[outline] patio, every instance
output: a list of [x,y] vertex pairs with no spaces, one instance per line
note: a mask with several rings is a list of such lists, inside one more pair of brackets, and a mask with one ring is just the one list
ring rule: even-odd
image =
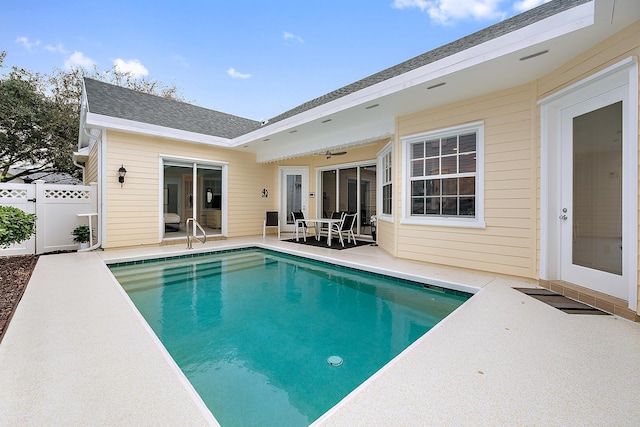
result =
[[[510,288],[535,286],[535,282],[396,260],[377,247],[365,246],[339,251],[256,237],[215,241],[196,246],[196,251],[255,245],[296,253],[306,253],[317,259],[379,271],[385,270],[428,278],[435,284],[450,283],[457,289],[478,290],[476,295],[317,421],[316,425],[636,425],[640,416],[640,397],[636,391],[640,378],[640,325],[615,316],[569,315]],[[42,256],[0,348],[0,418],[5,425],[215,425],[214,419],[113,280],[103,261],[128,260],[185,253],[183,245]]]

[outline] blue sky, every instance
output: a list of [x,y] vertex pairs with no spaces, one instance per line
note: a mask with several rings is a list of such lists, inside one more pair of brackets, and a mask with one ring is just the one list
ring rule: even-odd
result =
[[222,1],[113,1],[89,3],[78,1],[23,0],[6,2],[0,11],[0,50],[7,50],[6,67],[16,65],[30,70],[48,73],[57,68],[97,65],[101,71],[115,66],[175,86],[187,100],[201,106],[256,120],[272,117],[309,100],[536,6],[548,0],[351,0],[314,2],[295,0],[250,1],[244,0]]

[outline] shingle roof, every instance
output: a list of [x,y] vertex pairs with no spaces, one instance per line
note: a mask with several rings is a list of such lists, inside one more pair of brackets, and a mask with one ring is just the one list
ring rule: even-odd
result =
[[231,139],[250,132],[260,127],[260,122],[204,108],[190,104],[160,97],[117,86],[92,79],[84,78],[88,102],[89,112],[124,119],[213,136]]
[[399,64],[309,101],[270,119],[269,124],[283,120],[376,84],[437,61],[488,41],[522,28],[549,17],[592,0],[554,0],[547,3],[498,23],[472,34],[403,62]]
[[[89,104],[89,112],[208,135],[232,139],[262,127],[259,122],[200,107],[193,105],[139,92],[91,79],[85,77],[85,83]],[[592,0],[552,0],[552,1],[498,23],[472,34],[403,62],[302,104],[270,119],[267,126],[366,88],[471,48]]]

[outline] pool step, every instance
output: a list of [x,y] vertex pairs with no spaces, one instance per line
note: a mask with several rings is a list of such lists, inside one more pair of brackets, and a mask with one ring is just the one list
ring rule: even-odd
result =
[[[114,275],[127,292],[134,292],[182,283],[186,281],[203,280],[224,273],[230,273],[255,268],[263,268],[275,263],[276,261],[253,257],[237,257],[222,263],[218,260],[207,261],[203,260],[195,264],[191,263],[183,266],[165,267],[157,263],[152,263],[148,266],[144,264],[126,267],[128,271],[124,271],[125,267],[119,268],[114,268]],[[145,266],[139,270],[137,268]]]

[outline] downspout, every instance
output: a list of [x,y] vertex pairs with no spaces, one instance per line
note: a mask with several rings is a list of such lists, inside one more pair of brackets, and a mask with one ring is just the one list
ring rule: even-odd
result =
[[[84,184],[86,177],[86,167],[75,160],[72,161],[74,165],[82,170],[82,181]],[[98,140],[97,136],[91,134],[87,132],[86,128],[83,126],[81,128],[85,135],[89,138],[89,143],[91,139],[94,139]],[[80,149],[80,142],[78,145],[78,149]]]
[[[100,129],[98,135],[93,135],[87,131],[85,126],[80,127],[84,133],[89,139],[89,144],[92,138],[94,139],[98,145],[98,170],[97,197],[97,209],[98,217],[96,226],[98,227],[97,240],[95,244],[84,250],[85,251],[91,251],[101,247],[103,239],[103,222],[102,220],[103,214],[102,188],[104,184],[100,174],[102,163],[101,164],[102,140],[103,133]],[[83,173],[83,183],[85,177],[86,167],[79,164],[74,160],[74,164],[82,169]]]

